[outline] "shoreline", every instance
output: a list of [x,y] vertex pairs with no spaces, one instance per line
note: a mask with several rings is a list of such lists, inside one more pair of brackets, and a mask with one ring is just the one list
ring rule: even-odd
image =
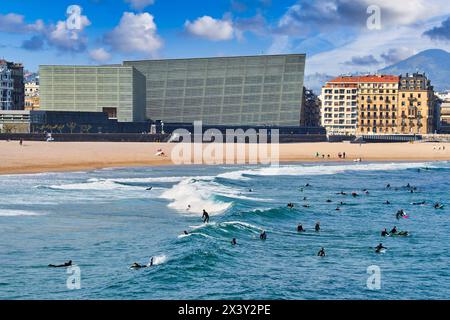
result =
[[[92,142],[53,142],[55,143],[25,141],[22,147],[16,141],[11,142],[0,141],[0,175],[7,175],[86,171],[114,168],[165,166],[173,166],[178,164],[173,163],[170,157],[172,150],[178,144],[152,143]],[[322,142],[318,143],[305,143],[283,144],[278,145],[280,163],[298,162],[311,163],[354,163],[355,159],[361,158],[365,162],[422,162],[450,161],[450,143],[396,143],[358,144]],[[237,157],[225,157],[223,163],[214,164],[204,163],[181,164],[184,165],[244,165],[236,162]],[[163,158],[155,155],[161,148],[168,156]],[[347,158],[342,160],[338,156],[339,152],[346,152]],[[325,158],[317,158],[315,153],[324,154]],[[203,152],[208,144],[203,144]],[[245,145],[246,153],[250,145]],[[234,162],[226,164],[225,160]],[[267,162],[267,158],[261,159]]]

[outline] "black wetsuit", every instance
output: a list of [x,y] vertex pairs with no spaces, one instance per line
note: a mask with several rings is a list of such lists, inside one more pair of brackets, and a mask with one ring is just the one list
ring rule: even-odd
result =
[[264,232],[260,234],[260,239],[262,240],[266,240],[267,239],[267,235],[266,232]]
[[318,252],[318,256],[323,257],[327,256],[326,255],[324,248],[323,248]]
[[57,268],[68,267],[72,266],[72,262],[71,260],[61,265],[56,265],[50,264],[49,267]]
[[204,210],[203,209],[203,214],[202,218],[204,223],[209,223],[209,218],[210,218],[208,213]]
[[305,231],[302,225],[300,225],[297,227],[297,231],[300,232],[304,232]]
[[320,230],[320,224],[318,224],[320,223],[316,224],[315,229],[316,232],[319,232]]

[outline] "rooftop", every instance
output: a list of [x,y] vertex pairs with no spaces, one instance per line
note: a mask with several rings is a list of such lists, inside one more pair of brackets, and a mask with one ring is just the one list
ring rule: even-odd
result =
[[329,81],[331,83],[398,83],[400,78],[399,76],[389,75],[365,75],[363,76],[341,76],[336,78]]

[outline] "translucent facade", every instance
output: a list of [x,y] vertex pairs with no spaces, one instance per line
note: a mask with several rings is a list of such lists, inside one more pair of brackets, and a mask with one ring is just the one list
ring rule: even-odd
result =
[[205,124],[236,125],[260,125],[299,126],[301,121],[301,115],[305,61],[305,55],[299,54],[285,55],[207,58],[133,61],[125,61],[124,66],[133,66],[146,77],[146,117],[153,120],[162,120],[167,122],[190,123],[201,119]]
[[74,111],[97,112],[107,112],[110,118],[116,119],[121,122],[138,122],[146,120],[145,111],[145,77],[133,67],[119,66],[40,66],[40,98],[41,110],[52,111]]

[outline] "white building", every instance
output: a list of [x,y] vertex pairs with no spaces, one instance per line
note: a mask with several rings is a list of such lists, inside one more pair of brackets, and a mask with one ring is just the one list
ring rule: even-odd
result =
[[4,64],[0,62],[0,110],[9,110],[13,109],[13,97],[14,83],[11,74],[11,70]]
[[358,98],[357,94],[358,90],[358,82],[355,78],[347,77],[339,77],[326,83],[326,84],[322,89],[322,93],[321,97],[322,101],[321,114],[321,118],[322,126],[326,128],[328,135],[355,135],[356,133],[358,118]]

